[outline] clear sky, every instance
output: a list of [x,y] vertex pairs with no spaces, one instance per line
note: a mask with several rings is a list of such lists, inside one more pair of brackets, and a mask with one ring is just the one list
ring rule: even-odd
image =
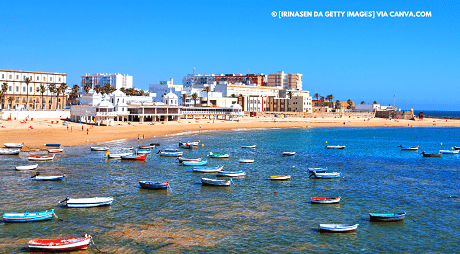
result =
[[[323,95],[333,94],[335,99],[371,102],[375,100],[384,105],[393,104],[393,95],[396,94],[396,104],[404,109],[460,110],[460,3],[456,1],[345,1],[322,1],[318,0],[282,1],[251,0],[247,1],[196,1],[3,1],[0,10],[0,69],[58,72],[67,73],[67,85],[80,84],[80,75],[99,73],[118,73],[132,75],[137,88],[148,89],[148,85],[173,78],[176,84],[182,84],[182,77],[193,72],[194,66],[197,73],[248,73],[262,73],[267,74],[282,71],[303,74],[303,89]],[[271,16],[273,11],[321,11],[324,15],[326,11],[387,11],[431,11],[432,18],[391,17],[384,18],[346,17],[279,18]]]

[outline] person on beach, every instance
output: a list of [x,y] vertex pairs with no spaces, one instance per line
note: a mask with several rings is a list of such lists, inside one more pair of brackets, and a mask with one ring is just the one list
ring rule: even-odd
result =
[[87,127],[87,135],[89,135],[89,131]]

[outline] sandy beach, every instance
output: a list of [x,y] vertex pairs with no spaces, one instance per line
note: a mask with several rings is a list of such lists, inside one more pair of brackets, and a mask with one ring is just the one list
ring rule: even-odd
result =
[[124,139],[135,139],[145,137],[156,137],[175,133],[191,131],[224,130],[247,128],[277,128],[300,127],[415,127],[419,126],[428,127],[460,127],[460,120],[426,118],[422,121],[373,118],[365,118],[357,116],[333,117],[321,117],[303,118],[292,116],[286,118],[262,117],[245,117],[241,122],[231,121],[200,119],[182,119],[177,122],[157,122],[153,123],[147,122],[115,122],[115,126],[96,126],[71,122],[60,119],[36,119],[26,122],[18,120],[0,122],[0,138],[2,143],[13,142],[24,143],[24,150],[44,148],[44,143],[59,143],[63,146],[70,146]]

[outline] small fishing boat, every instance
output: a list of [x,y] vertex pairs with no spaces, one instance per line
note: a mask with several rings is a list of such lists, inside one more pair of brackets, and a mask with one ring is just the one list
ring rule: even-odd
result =
[[128,147],[126,148],[121,148],[122,151],[131,151],[135,149],[132,147]]
[[40,175],[40,172],[36,172],[36,174],[32,176],[33,179],[37,181],[59,181],[64,179],[65,177],[65,175],[54,175],[44,176]]
[[178,152],[178,149],[172,148],[167,148],[163,150],[166,152]]
[[61,145],[62,144],[48,143],[43,146],[54,147],[60,147]]
[[66,251],[79,250],[83,250],[87,249],[91,241],[92,237],[86,233],[84,237],[73,238],[51,239],[44,239],[32,240],[28,242],[28,246],[31,251]]
[[16,170],[33,170],[38,168],[38,164],[34,164],[32,165],[16,166],[15,167]]
[[22,148],[24,144],[25,143],[4,143],[4,147],[9,148]]
[[347,147],[345,146],[338,145],[334,146],[326,146],[326,149],[344,149]]
[[136,150],[136,153],[139,154],[150,154],[151,152],[150,148],[149,150],[142,149],[138,150],[140,149]]
[[460,150],[460,147],[454,146],[455,151],[456,150]]
[[270,176],[270,180],[277,181],[288,180],[292,177],[289,175],[273,175],[275,176]]
[[130,154],[132,155],[127,155],[121,156],[121,160],[145,160],[148,154],[141,154],[135,155],[137,154]]
[[185,149],[193,149],[193,145],[190,143],[179,143],[179,147]]
[[197,166],[192,168],[193,173],[194,172],[205,173],[215,173],[223,169],[223,165],[219,166],[208,167],[204,166]]
[[208,178],[201,178],[202,185],[217,186],[230,186],[231,182],[231,180],[212,179]]
[[150,143],[150,145],[157,147],[162,145],[159,143]]
[[255,160],[253,159],[240,159],[239,162],[242,163],[254,163]]
[[43,212],[38,212],[32,213],[26,212],[28,213],[4,213],[3,216],[3,221],[6,222],[29,222],[47,220],[52,219],[52,217],[54,213],[54,209],[50,211],[47,210]]
[[401,145],[399,146],[397,146],[401,148],[401,151],[415,151],[419,149],[419,146],[408,147],[404,147]]
[[138,148],[141,149],[154,149],[155,147],[155,145],[138,145]]
[[241,177],[246,175],[245,171],[225,171],[219,170],[221,171],[217,171],[217,176],[224,177]]
[[308,168],[308,171],[311,172],[316,171],[318,173],[325,173],[327,170],[327,168]]
[[107,151],[111,148],[107,147],[91,147],[91,149],[90,147],[91,151]]
[[421,155],[422,153],[423,157],[442,157],[442,153],[428,153],[422,152]]
[[241,148],[252,148],[252,149],[256,148],[256,145],[244,145],[246,146],[241,146]]
[[439,153],[444,154],[459,154],[460,150],[440,150]]
[[178,160],[179,163],[183,163],[185,161],[201,161],[204,159],[200,158],[193,159],[187,158],[179,157],[175,159]]
[[153,189],[167,189],[169,186],[169,182],[161,182],[143,181],[139,181],[139,183],[142,188]]
[[296,152],[292,152],[286,151],[288,152],[283,152],[282,155],[285,156],[293,156],[297,153]]
[[320,232],[326,232],[341,233],[352,232],[356,230],[359,224],[320,224],[319,226]]
[[207,160],[203,160],[205,161],[184,161],[181,163],[185,166],[203,166],[207,164]]
[[38,155],[28,156],[28,160],[33,161],[50,161],[54,159],[55,157],[54,153],[53,155]]
[[405,218],[406,214],[405,212],[400,212],[402,213],[369,213],[370,219],[370,221],[381,222],[386,222],[401,221]]
[[341,199],[341,197],[311,197],[311,203],[314,204],[328,204],[339,203]]
[[48,149],[48,153],[60,153],[64,151],[63,148],[51,148],[53,149]]
[[169,157],[181,157],[183,154],[183,152],[164,152],[160,150],[156,153],[160,155],[158,156]]
[[210,152],[208,156],[211,158],[229,158],[229,154],[215,154],[212,152]]
[[106,154],[109,160],[110,159],[121,159],[122,156],[126,156],[133,155],[135,154],[131,152],[124,153],[112,154],[109,152],[106,153]]
[[0,148],[0,155],[18,155],[20,153],[21,149],[22,148],[8,149]]
[[58,202],[61,203],[66,202],[66,206],[70,208],[80,208],[93,207],[111,205],[113,201],[113,197],[104,197],[84,198],[72,198],[68,197],[62,201]]
[[323,173],[319,173],[315,171],[311,171],[309,176],[310,178],[325,179],[337,178],[341,176],[341,173],[339,172]]

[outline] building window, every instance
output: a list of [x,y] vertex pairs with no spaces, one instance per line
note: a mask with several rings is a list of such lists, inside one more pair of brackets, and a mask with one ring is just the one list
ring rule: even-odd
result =
[[46,81],[46,79],[47,78],[43,77],[43,81]]
[[30,90],[29,92],[33,92],[33,87],[30,87],[29,91]]
[[59,83],[61,81],[61,77],[59,77]]
[[52,77],[50,77],[50,81],[52,81]]
[[20,87],[16,86],[16,92],[19,92],[19,88]]
[[37,76],[36,80],[39,81],[39,76]]
[[19,80],[19,75],[16,75],[16,79]]
[[24,85],[23,90],[23,92],[26,92],[26,87]]
[[12,79],[12,75],[9,75],[9,79]]
[[34,77],[30,76],[30,80],[33,80],[33,78]]
[[2,80],[4,78],[4,74],[2,74]]
[[12,90],[12,86],[9,86],[8,89],[9,92],[13,91]]

